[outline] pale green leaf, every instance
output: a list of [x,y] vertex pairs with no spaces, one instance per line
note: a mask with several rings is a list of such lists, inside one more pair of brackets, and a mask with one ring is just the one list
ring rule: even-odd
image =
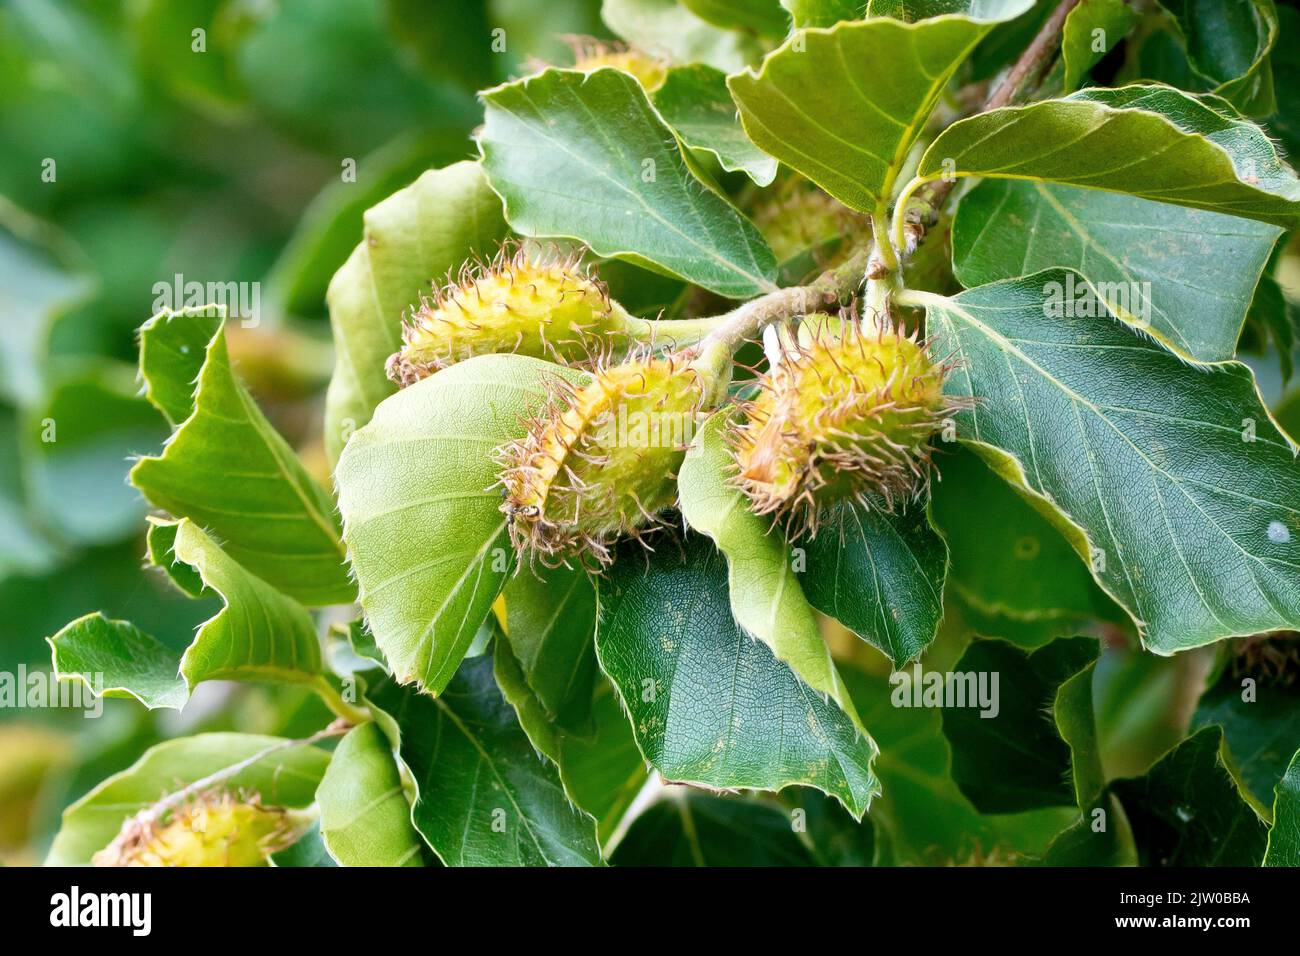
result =
[[754,515],[743,492],[728,482],[735,469],[725,438],[728,415],[720,411],[709,418],[694,439],[679,473],[680,508],[687,527],[708,535],[727,560],[731,612],[740,631],[763,642],[780,662],[788,666],[810,689],[834,701],[856,725],[857,718],[796,573],[793,553],[780,532],[770,533],[771,519]]
[[621,258],[657,268],[722,295],[743,299],[774,289],[775,257],[755,227],[719,192],[702,182],[690,168],[677,140],[633,77],[619,70],[604,68],[588,73],[553,69],[485,92],[486,122],[479,138],[483,167],[493,187],[504,199],[507,219],[516,231],[531,237],[560,237],[581,240],[600,256]]
[[105,697],[131,697],[151,708],[181,709],[189,698],[189,692],[180,673],[180,654],[128,622],[112,620],[97,612],[75,619],[48,640],[52,650],[52,668],[58,679],[76,680]]
[[742,171],[760,187],[772,184],[777,172],[777,161],[760,150],[748,139],[740,123],[735,104],[728,90],[725,74],[707,65],[696,64],[670,69],[664,83],[653,95],[653,101],[660,114],[688,146],[712,152],[726,171]]
[[781,0],[782,6],[786,8],[790,15],[796,28],[812,27],[833,27],[838,21],[859,19],[866,15],[869,0]]
[[682,5],[706,22],[725,29],[745,31],[763,37],[783,38],[789,29],[790,19],[779,0],[681,0]]
[[602,0],[601,16],[612,32],[630,44],[679,64],[702,62],[726,72],[739,69],[761,56],[761,49],[752,39],[732,31],[720,29],[708,23],[675,0]]
[[1068,97],[982,113],[951,124],[927,149],[917,170],[919,180],[936,180],[948,175],[1042,180],[1115,192],[1263,221],[1290,228],[1300,222],[1300,183],[1263,132],[1215,96],[1194,97],[1169,87],[1147,84],[1111,89],[1086,89]]
[[1039,182],[989,179],[962,198],[953,227],[953,261],[956,278],[968,288],[1056,267],[1075,269],[1085,276],[1120,317],[1154,334],[1195,359],[1214,361],[1232,358],[1257,285],[1281,230],[1268,224],[1116,194]]
[[623,549],[614,565],[598,583],[600,614],[596,640],[599,659],[628,711],[640,750],[666,779],[716,788],[779,790],[790,785],[812,786],[836,798],[859,819],[879,787],[871,766],[877,747],[848,713],[808,685],[771,653],[767,644],[747,636],[733,618],[724,559],[705,539],[694,535],[682,544],[682,554],[668,541],[646,558],[632,545]]
[[879,202],[887,201],[908,152],[952,74],[996,21],[1017,15],[1029,6],[1029,0],[1005,0],[986,6],[981,19],[952,15],[910,24],[893,19],[876,17],[827,29],[801,30],[764,60],[761,70],[735,74],[728,81],[749,138],[764,151],[813,180],[838,200],[860,211],[873,211]]
[[159,456],[142,458],[130,472],[131,481],[155,505],[178,517],[189,518],[218,537],[231,558],[273,586],[309,606],[351,602],[355,592],[347,574],[337,520],[330,496],[314,481],[285,440],[275,431],[231,369],[222,319],[198,312],[160,313],[145,324],[141,333],[141,371],[148,397],[177,428]]
[[46,859],[47,866],[72,866],[89,864],[92,856],[111,842],[126,819],[185,786],[266,752],[264,756],[222,782],[230,789],[258,795],[265,806],[300,808],[310,805],[331,757],[326,751],[309,745],[281,746],[292,743],[281,738],[235,733],[211,733],[165,741],[149,749],[131,767],[106,779],[63,811],[62,825]]
[[423,843],[411,824],[411,812],[388,740],[375,723],[368,723],[353,728],[339,743],[316,792],[316,799],[320,809],[320,835],[332,857],[344,866],[421,866]]
[[54,672],[62,678],[77,680],[107,697],[133,697],[151,708],[182,709],[196,685],[207,680],[304,683],[316,680],[321,671],[321,656],[314,625],[308,611],[236,563],[211,537],[186,518],[178,522],[155,521],[149,529],[149,558],[191,597],[218,594],[224,607],[199,627],[187,649],[181,654],[127,622],[111,620],[98,612],[74,620],[50,639]]
[[500,203],[475,163],[463,162],[429,172],[364,213],[364,238],[330,282],[327,298],[337,360],[326,400],[325,444],[332,460],[336,461],[350,434],[368,422],[377,404],[397,389],[386,377],[385,360],[399,348],[402,316],[429,289],[474,256],[487,254],[507,234]]
[[381,402],[369,424],[353,436],[335,469],[348,549],[369,629],[401,682],[415,680],[435,695],[448,683],[515,564],[496,483],[501,466],[493,461],[495,449],[524,432],[523,420],[546,401],[548,376],[562,376],[579,382],[579,374],[523,355],[488,355],[458,363]]
[[215,591],[225,607],[201,626],[180,661],[180,674],[190,689],[205,680],[228,679],[302,682],[312,680],[321,671],[320,647],[312,617],[303,607],[245,569],[194,522],[186,518],[178,522],[155,521],[149,529],[149,555],[154,564],[167,571],[180,586],[194,596]]
[[1300,625],[1300,478],[1293,447],[1268,416],[1248,367],[1231,362],[1195,367],[1109,316],[1057,315],[1054,296],[1074,274],[1054,271],[982,287],[950,299],[924,295],[937,354],[956,356],[963,364],[947,381],[950,392],[978,399],[958,416],[959,434],[1062,528],[1101,584],[1136,621],[1148,647],[1163,654],[1232,636]]

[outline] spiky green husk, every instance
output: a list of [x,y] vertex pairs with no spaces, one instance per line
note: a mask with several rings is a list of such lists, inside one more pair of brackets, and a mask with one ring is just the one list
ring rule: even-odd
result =
[[574,50],[574,69],[589,72],[605,67],[611,67],[632,74],[647,92],[654,92],[664,85],[667,77],[668,63],[644,51],[613,41],[604,41],[588,37],[570,37]]
[[927,486],[930,472],[930,440],[952,409],[942,392],[946,367],[931,360],[924,344],[894,328],[864,331],[855,316],[842,320],[819,314],[806,318],[797,341],[786,341],[782,360],[761,378],[759,396],[743,405],[744,416],[730,434],[737,471],[734,481],[748,496],[756,513],[790,515],[793,534],[816,530],[817,516],[836,503],[854,498],[867,507],[887,510],[919,496]]
[[294,842],[302,832],[301,823],[293,813],[282,808],[263,806],[257,796],[239,797],[225,790],[202,795],[172,812],[165,822],[154,821],[146,812],[127,820],[116,839],[92,858],[94,866],[175,867],[236,867],[265,866],[270,855]]
[[527,435],[500,450],[505,501],[501,510],[508,516],[512,540],[520,555],[550,565],[589,555],[602,565],[612,560],[611,544],[622,535],[633,535],[660,523],[659,513],[675,502],[677,474],[707,392],[700,373],[690,365],[690,353],[662,357],[638,356],[621,363],[597,368],[587,386],[578,388],[559,382],[549,406],[528,425]]
[[580,265],[580,256],[549,254],[532,260],[521,247],[504,247],[490,264],[468,263],[457,279],[422,301],[404,324],[402,349],[387,360],[388,377],[404,388],[444,367],[477,355],[510,352],[567,363],[584,361],[593,350],[600,348],[605,337],[623,330],[624,311],[609,298],[606,287]]

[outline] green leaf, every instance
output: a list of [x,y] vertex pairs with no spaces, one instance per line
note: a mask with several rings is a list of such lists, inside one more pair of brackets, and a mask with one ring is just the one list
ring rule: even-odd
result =
[[922,507],[894,514],[865,510],[860,504],[841,504],[818,532],[817,537],[798,545],[806,550],[807,568],[800,578],[809,602],[820,611],[835,618],[886,655],[896,669],[919,656],[935,638],[943,613],[943,594],[947,565],[947,547],[931,526]]
[[485,92],[486,122],[479,138],[483,167],[493,187],[505,202],[507,219],[516,231],[530,237],[568,237],[587,243],[596,254],[653,266],[725,296],[744,299],[775,289],[776,259],[755,227],[724,196],[695,177],[677,141],[634,77],[606,67],[589,73],[553,69]]
[[794,831],[788,814],[769,800],[713,796],[687,790],[670,791],[636,818],[616,851],[612,862],[617,866],[642,867],[800,867],[817,865],[806,847]]
[[420,866],[423,843],[411,824],[411,812],[388,741],[374,722],[355,727],[340,741],[316,792],[316,799],[320,808],[320,835],[332,857],[344,866]]
[[1274,807],[1274,824],[1270,830],[1263,865],[1273,867],[1300,867],[1300,750],[1293,758],[1284,776],[1277,786]]
[[[868,212],[887,199],[908,152],[952,74],[996,21],[1017,15],[1029,7],[1029,0],[1003,0],[981,8],[982,19],[951,15],[914,24],[876,17],[823,30],[801,30],[764,60],[761,70],[736,74],[728,79],[746,133],[762,150],[808,177],[845,205]],[[870,77],[862,72],[860,64],[871,64]]]
[[[149,749],[131,767],[105,780],[62,812],[62,824],[45,864],[55,866],[89,865],[92,855],[115,839],[124,820],[185,786],[282,745],[293,743],[280,738],[236,733],[211,733],[165,741]],[[325,750],[301,744],[274,750],[224,781],[228,789],[258,794],[265,806],[301,808],[313,803],[316,788],[331,758]]]
[[750,32],[763,37],[783,38],[789,30],[790,19],[779,0],[682,0],[682,5],[706,22],[722,28]]
[[600,861],[593,820],[570,804],[554,766],[542,762],[522,730],[510,705],[501,697],[492,674],[491,655],[468,659],[438,699],[384,680],[367,696],[393,718],[400,731],[399,756],[419,787],[411,818],[416,828],[446,865],[597,865]]
[[[1125,0],[1083,0],[1069,12],[1064,23],[1061,44],[1061,54],[1064,65],[1064,93],[1070,93],[1082,86],[1090,69],[1123,39],[1138,17]],[[1100,38],[1102,50],[1095,49]]]
[[1289,228],[1300,222],[1300,183],[1263,132],[1216,97],[1196,97],[1159,85],[1136,85],[1115,89],[1086,89],[1065,98],[990,111],[951,124],[927,149],[918,167],[918,180],[929,181],[949,175],[1042,180],[1115,192],[1253,219]]
[[130,368],[111,361],[88,363],[65,376],[59,376],[41,403],[29,411],[24,445],[25,477],[33,508],[43,525],[65,540],[82,545],[106,544],[136,533],[147,508],[139,492],[126,482],[131,456],[159,445],[167,435],[166,426],[148,402],[141,398]]
[[881,749],[876,765],[883,793],[872,803],[871,818],[877,833],[877,856],[882,865],[947,865],[987,862],[1007,862],[1038,856],[1074,813],[1062,808],[1051,808],[1006,816],[981,816],[954,783],[951,772],[952,751],[942,732],[939,710],[895,705],[895,690],[883,679],[846,666],[844,674],[867,724],[872,727]]
[[790,825],[799,836],[819,866],[864,867],[873,865],[875,857],[875,832],[872,820],[857,821],[834,800],[815,790],[807,788],[789,788],[780,795],[779,800],[787,809]]
[[447,685],[515,564],[498,491],[493,490],[500,467],[492,459],[495,448],[524,432],[523,420],[546,401],[547,376],[562,376],[576,382],[580,374],[535,359],[513,355],[489,355],[456,364],[390,397],[377,408],[372,420],[352,437],[337,466],[336,480],[347,545],[369,628],[401,683],[415,680],[435,695]]
[[165,708],[180,710],[188,700],[189,691],[179,673],[181,655],[128,622],[112,620],[97,612],[75,619],[48,640],[52,650],[52,666],[57,678],[78,680],[88,688],[104,697],[128,697],[136,699],[150,709]]
[[49,640],[55,672],[63,679],[75,679],[107,697],[133,697],[150,708],[182,709],[196,685],[207,680],[302,683],[316,680],[321,671],[321,658],[314,623],[305,609],[239,565],[194,523],[185,518],[179,522],[156,522],[149,527],[149,557],[190,597],[218,594],[224,605],[218,613],[198,627],[191,644],[181,654],[128,622],[112,620],[97,612],[72,621]]
[[521,727],[538,753],[553,763],[558,763],[562,733],[527,682],[523,669],[508,642],[498,628],[494,628],[494,637],[492,647],[494,677],[504,698],[513,707]]
[[1036,182],[988,179],[961,199],[953,229],[953,265],[958,280],[968,288],[1057,267],[1075,269],[1085,276],[1119,316],[1198,360],[1217,361],[1233,357],[1247,311],[1280,229],[1263,223],[1121,195]]
[[1193,715],[1191,727],[1198,729],[1212,724],[1221,727],[1234,768],[1253,797],[1265,806],[1270,801],[1300,742],[1300,687],[1269,678],[1262,670],[1240,668],[1240,658],[1227,660],[1218,679],[1202,696]]
[[596,618],[596,592],[585,571],[561,567],[550,569],[539,566],[521,569],[505,586],[507,639],[529,687],[535,692],[547,715],[567,731],[577,733],[589,730],[590,711],[596,668],[593,640]]
[[740,69],[760,56],[762,50],[753,40],[735,32],[720,29],[706,22],[675,0],[602,0],[601,17],[612,32],[630,44],[679,64],[701,62],[725,71]]
[[1052,710],[1058,732],[1070,751],[1071,777],[1077,805],[1085,810],[1095,804],[1105,787],[1106,781],[1100,753],[1097,724],[1093,701],[1093,687],[1096,662],[1092,662],[1062,682],[1056,692]]
[[1056,637],[1074,634],[1095,619],[1122,619],[1122,613],[1099,588],[1071,546],[1051,523],[970,451],[958,445],[940,458],[943,480],[932,485],[931,512],[952,556],[945,591],[961,600],[963,613],[983,636],[1004,637],[1026,647],[1038,646]]
[[860,19],[866,15],[869,0],[781,0],[781,4],[790,14],[795,28],[814,27],[833,27],[838,21]]
[[608,848],[634,801],[646,783],[649,773],[617,694],[609,682],[602,677],[596,685],[591,708],[595,731],[589,738],[565,736],[560,740],[560,774],[566,790],[577,805],[595,818],[601,846]]
[[1024,279],[987,285],[950,299],[925,295],[937,354],[958,356],[964,365],[947,380],[951,393],[977,398],[977,405],[958,414],[958,434],[1063,530],[1103,587],[1132,616],[1149,648],[1164,655],[1227,637],[1290,627],[1300,622],[1300,588],[1297,583],[1300,513],[1290,502],[1300,500],[1300,479],[1291,442],[1276,428],[1261,402],[1250,370],[1235,361],[1195,367],[1103,313],[1096,317],[1058,315],[1054,303],[1075,274],[1052,270]]
[[812,786],[836,798],[859,819],[879,787],[871,767],[877,748],[851,715],[804,682],[762,642],[748,637],[733,618],[723,557],[700,537],[684,541],[682,555],[667,542],[647,558],[627,547],[598,585],[600,614],[596,641],[599,660],[628,710],[641,751],[666,779],[721,789],[736,788],[778,790],[790,785]]
[[[999,640],[975,640],[953,668],[954,679],[949,686],[944,672],[915,670],[910,680],[900,684],[896,692],[915,695],[930,688],[930,680],[938,680],[944,689],[943,730],[953,749],[952,778],[979,811],[986,813],[1009,813],[1049,806],[1075,806],[1075,789],[1071,783],[1071,749],[1059,734],[1052,711],[1060,686],[1097,658],[1097,641],[1087,638],[1062,638],[1031,653]],[[951,699],[953,692],[965,695],[965,699]]]
[[268,583],[309,606],[351,602],[355,592],[348,577],[332,500],[315,482],[284,439],[272,427],[232,371],[221,318],[184,312],[159,314],[148,321],[141,331],[141,372],[148,397],[177,429],[159,457],[143,457],[130,472],[131,481],[154,505],[180,517],[191,518],[220,539],[231,558]]
[[399,348],[402,316],[434,282],[439,282],[473,256],[487,254],[507,234],[500,203],[476,163],[463,162],[429,172],[364,213],[364,237],[331,281],[327,296],[337,360],[326,400],[325,444],[332,460],[336,462],[350,435],[368,422],[377,404],[397,389],[386,377],[385,360]]
[[777,173],[777,161],[761,151],[749,140],[740,124],[735,105],[727,88],[726,74],[703,63],[669,69],[665,82],[653,95],[653,102],[660,114],[688,146],[713,152],[724,170],[745,172],[758,186],[771,185]]
[[[1275,78],[1275,92],[1278,108],[1277,113],[1268,120],[1268,128],[1282,143],[1288,155],[1294,157],[1300,154],[1300,50],[1294,42],[1287,42],[1274,49],[1270,56],[1271,67]],[[1289,38],[1300,35],[1300,10],[1282,5],[1276,9],[1280,34]]]
[[1274,83],[1269,56],[1279,35],[1278,15],[1273,0],[1250,0],[1228,3],[1217,0],[1160,0],[1160,4],[1172,14],[1192,71],[1204,85],[1199,87],[1218,94],[1247,114],[1266,116],[1275,110]]
[[1187,739],[1155,764],[1143,778],[1118,780],[1110,787],[1124,805],[1138,848],[1140,866],[1258,866],[1264,854],[1269,829],[1244,798],[1224,759],[1222,733],[1216,728],[1206,728]]
[[752,513],[745,495],[727,481],[735,469],[724,435],[728,417],[725,412],[712,415],[694,439],[679,473],[680,510],[688,527],[708,535],[727,560],[731,613],[740,632],[762,641],[780,663],[787,665],[808,688],[836,703],[864,736],[817,623],[816,617],[795,574],[794,557],[781,533],[770,534],[771,520]]
[[330,855],[322,840],[318,818],[308,830],[291,845],[271,855],[271,862],[275,867],[290,868],[336,867],[339,865]]

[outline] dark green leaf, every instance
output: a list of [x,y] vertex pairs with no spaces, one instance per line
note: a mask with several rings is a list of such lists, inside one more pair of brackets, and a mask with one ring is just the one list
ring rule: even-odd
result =
[[1215,361],[1232,358],[1257,284],[1281,230],[1267,224],[1115,194],[1038,182],[990,179],[962,198],[953,228],[953,265],[958,280],[968,288],[1057,267],[1075,269],[1087,278],[1120,317],[1170,343],[1174,347],[1198,360]]
[[601,861],[592,819],[569,802],[554,767],[541,761],[520,727],[512,707],[501,696],[493,677],[491,655],[467,659],[440,697],[434,698],[385,679],[368,696],[395,721],[400,733],[399,755],[418,786],[412,820],[423,837],[446,865],[595,865]]
[[879,788],[870,766],[877,750],[854,719],[774,657],[767,644],[746,635],[732,617],[724,558],[700,537],[683,543],[685,558],[667,541],[647,558],[628,548],[598,585],[600,609],[596,646],[601,665],[616,687],[629,713],[640,749],[666,779],[721,789],[737,788],[775,790],[794,784],[812,786],[837,798],[858,818]]
[[1040,807],[1076,805],[1075,787],[1071,784],[1071,750],[1053,722],[1053,709],[1060,686],[1096,659],[1097,641],[1087,638],[1062,638],[1031,653],[999,640],[977,640],[969,646],[951,673],[914,671],[910,680],[901,682],[895,692],[916,697],[937,682],[944,697],[943,730],[953,749],[953,778],[978,810],[985,813],[1011,813]]
[[927,295],[929,324],[938,354],[959,356],[963,366],[947,380],[951,392],[976,397],[978,405],[958,416],[959,434],[1063,530],[1104,588],[1130,613],[1150,648],[1165,654],[1228,637],[1300,624],[1297,550],[1300,514],[1290,502],[1300,500],[1300,477],[1293,447],[1271,422],[1248,368],[1233,362],[1194,367],[1109,316],[1057,316],[1052,303],[1076,274],[1046,272],[1020,280],[991,284],[950,299]]
[[1258,866],[1264,855],[1269,828],[1242,795],[1224,760],[1222,733],[1216,728],[1205,728],[1171,751],[1142,778],[1115,781],[1110,788],[1120,799],[1131,824],[1138,849],[1140,866]]
[[816,864],[793,829],[789,815],[767,800],[712,796],[687,790],[669,792],[635,819],[611,861],[618,866],[667,867],[726,867],[811,866]]
[[592,73],[552,70],[485,92],[486,122],[479,139],[483,166],[494,189],[505,201],[507,218],[515,230],[530,237],[570,237],[588,244],[596,254],[649,264],[723,295],[743,299],[774,289],[775,258],[756,228],[721,194],[699,180],[688,165],[677,141],[634,77],[615,69],[599,69]]

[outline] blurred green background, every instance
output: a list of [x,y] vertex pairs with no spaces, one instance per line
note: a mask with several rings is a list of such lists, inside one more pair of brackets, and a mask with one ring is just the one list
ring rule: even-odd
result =
[[[564,34],[602,34],[598,0],[4,0],[0,5],[0,673],[49,667],[46,637],[77,616],[100,609],[183,647],[215,606],[188,600],[142,566],[145,504],[125,480],[132,455],[156,451],[168,431],[160,415],[138,395],[135,331],[153,310],[156,282],[260,282],[260,323],[247,330],[232,322],[231,345],[237,367],[273,421],[327,481],[320,445],[321,397],[332,363],[324,299],[327,282],[361,236],[361,212],[424,171],[475,154],[470,135],[482,115],[474,91],[516,74],[528,57],[567,63]],[[0,709],[0,863],[38,863],[65,804],[163,738],[212,728],[271,733],[310,732],[328,718],[300,691],[221,685],[202,688],[183,716],[150,714],[132,702],[108,700],[100,719],[86,719],[78,709]]]

